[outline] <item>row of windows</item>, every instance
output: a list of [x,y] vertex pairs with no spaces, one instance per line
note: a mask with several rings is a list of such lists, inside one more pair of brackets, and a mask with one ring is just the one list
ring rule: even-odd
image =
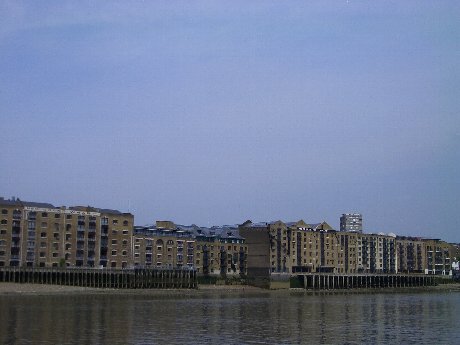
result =
[[[47,218],[48,216],[48,212],[41,212],[41,217],[43,218]],[[1,213],[4,215],[8,215],[8,210],[3,208]],[[29,214],[29,218],[36,216],[36,212],[30,212]],[[54,213],[54,218],[60,218],[61,213]],[[79,215],[77,220],[84,220],[86,216]],[[96,217],[92,216],[88,217],[90,221],[96,221]],[[67,219],[72,219],[74,215],[68,214],[67,213],[66,218]],[[126,226],[130,223],[126,220],[124,220],[123,223],[124,226]],[[118,219],[113,219],[113,224],[118,224]],[[15,214],[22,212],[19,210],[14,210],[13,214],[14,213],[17,213]],[[108,220],[107,218],[103,218],[104,220]]]

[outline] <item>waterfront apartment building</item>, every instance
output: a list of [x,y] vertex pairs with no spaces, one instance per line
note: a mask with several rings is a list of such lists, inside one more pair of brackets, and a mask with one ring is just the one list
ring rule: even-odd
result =
[[346,232],[333,230],[326,222],[315,224],[309,224],[302,220],[295,222],[284,222],[280,221],[254,223],[247,221],[240,226],[240,233],[245,239],[249,247],[248,264],[249,276],[256,278],[267,279],[275,276],[313,272],[318,273],[349,274],[359,273],[366,274],[419,273],[449,275],[453,250],[453,246],[439,240],[430,240],[399,237],[392,233],[366,234],[354,231]]
[[115,210],[79,206],[73,207],[56,207],[52,204],[22,201],[18,199],[6,200],[0,197],[0,266],[54,267],[58,266],[77,267],[110,267],[117,268],[128,267],[132,256],[132,241],[133,215]]
[[342,214],[340,218],[340,231],[349,232],[357,232],[362,233],[363,231],[363,227],[362,214],[356,213],[345,213],[347,214]]
[[134,267],[182,268],[195,269],[199,275],[210,276],[245,276],[247,272],[247,261],[248,247],[243,236],[241,238],[237,226],[205,227],[177,225],[170,221],[157,221],[155,225],[142,227],[137,226],[134,230]]
[[386,235],[382,233],[377,234],[358,234],[358,272],[363,273],[397,273],[397,265],[396,236],[393,234]]
[[452,265],[454,250],[453,246],[439,239],[424,239],[425,248],[424,248],[426,257],[425,274],[452,275]]
[[402,273],[424,273],[425,269],[426,262],[426,258],[425,243],[422,238],[402,236],[397,236],[398,271]]
[[285,223],[278,221],[269,224],[272,239],[271,252],[271,273],[280,273],[316,272],[331,273],[371,273],[396,272],[396,258],[394,238],[390,236],[360,234],[355,232],[338,232],[334,230],[325,222],[310,225],[302,221],[294,223]]
[[392,233],[365,234],[358,231],[336,231],[327,222],[309,223],[302,220],[291,222],[280,221],[253,223],[249,220],[240,225],[206,227],[178,225],[171,221],[158,221],[152,226],[134,226],[134,216],[129,213],[86,206],[58,207],[48,203],[27,202],[18,199],[6,200],[0,197],[0,266],[54,267],[52,266],[125,268],[138,267],[173,268],[195,269],[200,276],[247,276],[256,280],[266,281],[273,277],[284,277],[293,274],[310,273],[355,274],[419,273],[445,275],[452,274],[452,264],[459,248],[440,240],[398,236]]

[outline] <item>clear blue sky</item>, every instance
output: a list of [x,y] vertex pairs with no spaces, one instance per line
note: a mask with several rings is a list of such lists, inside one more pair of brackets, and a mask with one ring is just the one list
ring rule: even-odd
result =
[[456,1],[341,1],[194,1],[116,2],[76,1],[1,1],[0,11],[0,195],[61,205],[89,205],[133,212],[137,224],[151,223],[157,219],[170,219],[178,223],[207,225],[276,220],[317,222],[325,220],[337,228],[341,212],[362,212],[366,232],[391,232],[460,241],[460,2]]

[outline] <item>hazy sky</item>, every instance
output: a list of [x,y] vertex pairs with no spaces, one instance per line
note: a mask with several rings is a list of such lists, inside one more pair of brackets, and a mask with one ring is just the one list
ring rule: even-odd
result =
[[460,241],[460,1],[362,1],[136,1],[130,2],[0,1],[0,196],[18,196],[23,200],[48,202],[58,205],[86,205],[132,212],[138,225],[169,218],[177,223],[207,225],[276,220],[318,222],[325,220],[337,229],[341,212],[362,212],[366,232],[391,232]]

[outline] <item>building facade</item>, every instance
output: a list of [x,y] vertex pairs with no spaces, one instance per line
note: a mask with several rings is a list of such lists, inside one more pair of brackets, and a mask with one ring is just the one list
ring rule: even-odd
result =
[[452,263],[453,246],[439,240],[431,240],[415,238],[399,237],[392,233],[365,234],[355,231],[346,232],[333,230],[326,222],[315,224],[309,224],[302,220],[295,222],[284,222],[280,221],[255,223],[248,221],[239,226],[241,235],[246,238],[249,247],[248,264],[249,276],[260,277],[305,273],[370,274],[418,273],[448,275],[453,274],[449,268]]
[[207,227],[177,225],[170,221],[159,221],[149,226],[134,226],[134,216],[129,213],[86,206],[58,207],[48,203],[25,202],[18,199],[6,200],[0,197],[0,266],[127,268],[138,267],[194,269],[202,276],[247,277],[264,283],[271,278],[303,273],[362,274],[416,273],[445,275],[451,275],[454,258],[459,256],[458,247],[440,240],[398,236],[392,233],[365,234],[355,229],[351,231],[336,231],[326,222],[308,223],[303,220],[292,222],[281,221],[253,223],[249,220],[240,225],[230,225]]
[[423,241],[425,246],[424,247],[426,259],[425,274],[452,275],[452,266],[454,250],[453,246],[441,240],[437,239],[424,239]]
[[0,199],[0,266],[55,267],[59,266],[76,267],[108,267],[119,268],[128,267],[132,256],[132,231],[134,219],[132,214],[113,210],[88,207],[56,207],[51,204],[21,201],[17,199],[11,200]]
[[197,274],[205,276],[245,276],[247,272],[247,260],[248,248],[244,238],[239,235],[238,227],[227,226],[207,228],[194,225],[189,226],[177,225],[170,221],[157,221],[155,226],[135,227],[134,234],[134,259],[133,263],[135,267],[181,268],[188,269],[196,269]]

